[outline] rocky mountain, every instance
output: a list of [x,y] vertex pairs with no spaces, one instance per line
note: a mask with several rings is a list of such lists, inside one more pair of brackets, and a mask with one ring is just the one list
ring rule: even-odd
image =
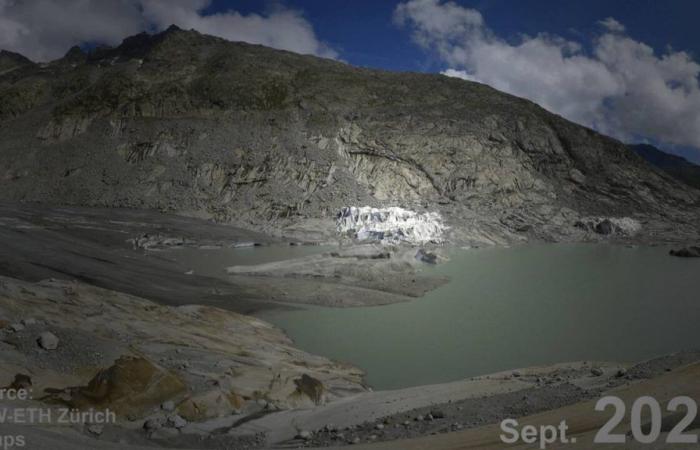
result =
[[651,145],[645,144],[630,145],[630,148],[650,163],[674,177],[690,186],[700,189],[700,166],[694,164],[682,157],[664,152]]
[[605,218],[629,218],[642,224],[641,234],[678,237],[695,232],[699,193],[654,169],[622,143],[558,117],[535,104],[479,84],[433,74],[397,73],[353,67],[344,63],[225,40],[173,27],[157,35],[140,34],[126,39],[117,48],[99,48],[87,54],[74,47],[63,58],[46,64],[34,64],[19,56],[3,52],[0,67],[0,199],[64,204],[155,208],[211,218],[269,232],[319,237],[334,235],[336,214],[344,207],[399,207],[419,213],[439,213],[449,228],[449,238],[458,242],[501,243],[532,239],[576,240],[597,232],[625,231],[596,224]]
[[34,64],[27,58],[20,54],[3,50],[0,50],[0,74],[3,74],[9,71],[19,67],[26,66],[30,66]]

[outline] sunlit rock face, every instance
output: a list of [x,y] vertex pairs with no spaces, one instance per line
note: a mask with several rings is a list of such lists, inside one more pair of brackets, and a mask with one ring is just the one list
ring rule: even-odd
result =
[[443,223],[442,218],[438,212],[419,213],[398,207],[391,207],[379,209],[366,206],[362,207],[351,206],[342,208],[337,216],[336,224],[338,233],[348,234],[359,240],[375,240],[387,243],[393,243],[404,242],[418,244],[429,242],[439,243],[444,241],[443,234],[447,228]]

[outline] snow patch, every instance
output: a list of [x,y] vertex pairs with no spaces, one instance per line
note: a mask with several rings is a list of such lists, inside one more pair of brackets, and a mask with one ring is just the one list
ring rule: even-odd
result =
[[440,214],[436,212],[419,213],[398,207],[374,208],[366,206],[362,207],[342,207],[337,216],[336,225],[338,233],[349,234],[359,240],[375,240],[388,243],[406,242],[416,244],[431,242],[439,243],[444,241],[442,235],[449,228],[444,225]]

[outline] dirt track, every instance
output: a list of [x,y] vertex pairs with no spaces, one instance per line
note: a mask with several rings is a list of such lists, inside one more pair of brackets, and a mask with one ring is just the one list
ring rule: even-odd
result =
[[[531,416],[519,420],[520,425],[557,425],[565,419],[569,427],[568,435],[576,439],[576,444],[555,444],[548,448],[596,449],[622,448],[622,444],[594,444],[593,439],[596,434],[612,415],[612,409],[602,412],[595,412],[595,399]],[[625,402],[626,408],[625,418],[614,432],[621,433],[629,432],[630,417],[629,413],[633,401],[642,396],[653,396],[662,406],[662,411],[671,398],[678,396],[688,396],[700,402],[700,363],[695,363],[654,379],[612,391],[608,394],[618,396]],[[470,449],[533,448],[532,445],[521,444],[505,445],[500,438],[501,430],[497,424],[461,432],[390,442],[356,446],[352,448],[372,450],[394,449],[407,450],[455,450]],[[691,445],[666,445],[662,444],[667,432],[677,423],[672,417],[669,421],[669,413],[664,410],[664,424],[658,446],[651,447],[636,443],[629,436],[624,449],[639,448],[697,448],[697,444]],[[700,434],[700,421],[696,418],[694,423],[688,428],[692,434]]]

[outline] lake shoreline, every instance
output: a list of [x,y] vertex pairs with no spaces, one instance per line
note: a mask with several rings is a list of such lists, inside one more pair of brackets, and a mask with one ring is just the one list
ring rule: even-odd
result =
[[[311,437],[294,443],[340,444],[357,439],[361,442],[410,438],[438,432],[458,422],[466,429],[484,424],[468,423],[466,403],[462,410],[450,409],[467,393],[493,398],[493,407],[511,403],[500,396],[533,388],[530,398],[539,399],[542,410],[563,405],[551,396],[560,392],[577,401],[585,400],[576,391],[555,386],[575,379],[603,381],[627,365],[599,363],[604,375],[592,376],[592,367],[579,363],[567,365],[576,373],[570,378],[546,375],[553,369],[522,369],[517,377],[512,370],[497,375],[390,391],[369,392],[360,369],[301,349],[278,329],[249,314],[320,305],[345,306],[337,311],[362,311],[354,306],[385,305],[374,312],[410,304],[427,304],[421,296],[446,287],[439,276],[419,276],[434,267],[416,259],[414,246],[390,251],[383,247],[347,245],[332,253],[280,264],[235,270],[220,277],[202,275],[168,256],[169,248],[190,247],[208,251],[225,245],[289,245],[286,240],[190,218],[148,212],[1,204],[0,246],[8,257],[1,267],[2,285],[8,300],[3,311],[4,361],[3,383],[9,384],[17,374],[31,373],[38,389],[48,387],[71,393],[71,389],[85,385],[101,369],[135,363],[131,358],[120,362],[119,357],[144,358],[157,369],[182,380],[188,394],[149,402],[145,410],[98,433],[86,426],[51,429],[33,426],[25,432],[51,449],[100,448],[149,446],[203,448],[224,443],[231,448],[265,448],[275,440],[293,440],[292,432],[309,431]],[[213,410],[222,397],[211,393],[226,385],[228,408],[201,417],[186,408],[195,400]],[[58,352],[68,351],[63,359],[37,345],[37,332],[52,331],[58,338]],[[377,420],[403,425],[402,417],[414,416],[410,427],[377,437]],[[327,426],[329,409],[352,428],[342,440]],[[167,401],[188,418],[186,427],[175,428],[173,416]],[[426,417],[437,404],[446,417],[417,421],[419,415]],[[278,381],[260,384],[280,368],[285,367]],[[393,412],[381,406],[391,399],[403,409]],[[300,417],[309,417],[308,431],[299,429]],[[222,333],[222,320],[238,332]],[[87,345],[95,348],[88,359],[81,359]],[[275,386],[268,394],[260,395],[268,386]],[[377,279],[386,273],[400,276]],[[539,392],[537,378],[544,380]],[[610,243],[630,245],[614,239]],[[427,251],[444,251],[437,246]],[[457,419],[448,424],[447,416]]]
[[454,380],[519,367],[553,364],[560,361],[591,359],[613,361],[641,360],[675,351],[700,338],[695,322],[700,315],[694,293],[699,287],[696,276],[700,261],[675,258],[668,255],[665,246],[659,247],[561,243],[557,244],[534,244],[509,248],[457,249],[445,253],[444,264],[423,265],[422,271],[434,277],[443,277],[451,281],[413,300],[381,307],[336,308],[320,305],[308,305],[300,309],[283,311],[260,311],[257,316],[283,329],[299,347],[311,352],[359,366],[367,373],[367,384],[376,389],[394,389]]
[[[256,420],[242,427],[238,432],[265,429],[276,444],[312,447],[334,447],[350,444],[384,442],[388,444],[395,442],[398,450],[406,439],[476,429],[499,423],[506,418],[520,418],[592,400],[687,367],[700,361],[700,351],[685,351],[634,363],[582,361],[539,367],[520,368],[447,383],[392,390],[363,393],[311,410],[287,411]],[[309,431],[310,438],[299,438],[299,430]]]

